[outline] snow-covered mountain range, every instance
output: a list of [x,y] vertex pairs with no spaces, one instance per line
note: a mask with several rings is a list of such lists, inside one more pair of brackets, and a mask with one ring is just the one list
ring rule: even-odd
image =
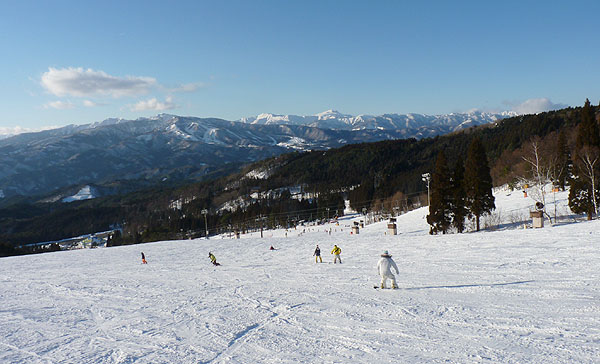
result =
[[330,110],[313,116],[278,115],[266,114],[234,121],[211,118],[185,117],[163,114],[154,117],[129,120],[115,118],[84,125],[71,125],[56,129],[21,134],[0,140],[0,188],[6,196],[44,194],[70,186],[77,188],[56,199],[71,196],[86,184],[109,184],[115,181],[143,181],[146,185],[160,182],[187,179],[198,179],[225,166],[255,161],[291,151],[336,148],[346,144],[395,139],[429,137],[496,121],[511,114],[491,114],[479,112],[433,116],[414,114],[403,115],[389,114],[378,116],[350,116]]
[[[438,129],[439,134],[497,121],[504,118],[518,115],[513,112],[489,113],[478,111],[473,111],[465,113],[455,113],[440,115],[410,114],[386,114],[378,116],[366,115],[354,116],[340,113],[334,110],[329,110],[310,116],[263,114],[253,117],[241,118],[240,122],[263,125],[283,124],[294,125],[303,125],[326,129],[351,130],[364,130],[369,129],[392,130],[404,129],[411,130],[418,130],[424,128],[431,130]],[[422,136],[417,133],[415,137]]]

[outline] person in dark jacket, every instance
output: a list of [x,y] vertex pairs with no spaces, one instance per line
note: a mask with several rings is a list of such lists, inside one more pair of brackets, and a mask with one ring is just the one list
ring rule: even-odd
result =
[[142,264],[147,264],[147,262],[145,258],[145,256],[143,252],[141,252]]
[[318,245],[317,245],[315,250],[313,256],[315,256],[315,261],[317,264],[319,259],[321,263],[323,262],[320,253],[320,249]]

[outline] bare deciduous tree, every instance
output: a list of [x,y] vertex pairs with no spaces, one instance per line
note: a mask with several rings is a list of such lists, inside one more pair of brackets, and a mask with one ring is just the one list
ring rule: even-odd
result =
[[[531,173],[532,183],[531,198],[535,201],[543,204],[543,212],[549,219],[552,224],[553,218],[547,213],[546,206],[546,190],[547,186],[552,184],[560,172],[556,167],[556,157],[549,153],[542,150],[541,141],[540,137],[534,137],[529,144],[529,155],[521,157],[529,165]],[[529,180],[522,177],[521,180],[526,181]],[[553,220],[556,221],[556,213]]]

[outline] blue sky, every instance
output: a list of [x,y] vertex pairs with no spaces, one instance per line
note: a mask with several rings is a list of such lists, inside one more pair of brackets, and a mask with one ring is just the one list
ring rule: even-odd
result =
[[0,2],[0,83],[0,128],[36,128],[95,122],[111,117],[134,118],[166,113],[233,120],[262,113],[310,115],[332,108],[347,114],[419,113],[438,114],[476,109],[533,111],[582,104],[587,97],[595,105],[600,99],[600,49],[597,45],[600,8],[599,1],[259,1],[8,1]]

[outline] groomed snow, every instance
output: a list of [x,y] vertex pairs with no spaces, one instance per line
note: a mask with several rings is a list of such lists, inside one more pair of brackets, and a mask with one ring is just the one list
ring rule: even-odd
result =
[[[366,226],[358,235],[350,235],[351,218],[326,227],[333,229],[330,236],[323,226],[287,231],[266,231],[262,240],[258,232],[238,240],[218,237],[207,240],[163,242],[143,245],[61,252],[0,259],[0,363],[597,363],[600,356],[600,288],[598,266],[600,259],[600,221],[546,225],[544,229],[501,228],[495,231],[429,236],[423,208],[398,217],[398,236],[385,235],[386,221]],[[381,251],[389,249],[400,269],[398,290],[372,289],[379,281],[375,267]],[[532,203],[521,194],[500,192],[496,203],[509,215]],[[343,264],[330,264],[333,243],[342,247]],[[321,247],[325,263],[316,265],[312,253],[317,242]],[[214,268],[207,259],[208,250],[213,252],[222,266]],[[142,266],[140,252],[144,252],[149,263]],[[269,252],[270,244],[278,249]]]

